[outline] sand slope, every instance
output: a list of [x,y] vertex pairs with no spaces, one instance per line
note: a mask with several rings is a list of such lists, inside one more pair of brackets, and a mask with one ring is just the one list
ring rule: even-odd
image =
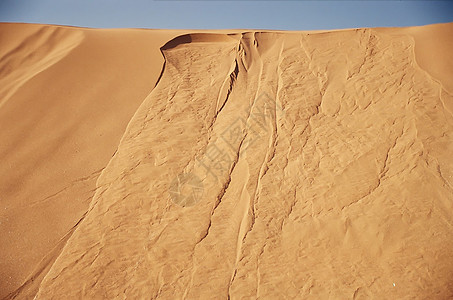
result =
[[[44,56],[17,70],[14,79],[18,88],[0,109],[0,123],[11,126],[4,152],[19,155],[16,162],[37,173],[35,183],[12,188],[25,180],[2,169],[2,203],[19,208],[4,217],[19,222],[34,222],[36,230],[57,240],[68,232],[43,273],[36,299],[109,298],[215,299],[346,298],[439,299],[453,297],[453,161],[450,154],[453,149],[453,103],[451,71],[453,47],[450,33],[453,23],[417,28],[391,29],[359,29],[330,32],[275,32],[241,31],[180,34],[168,32],[153,36],[149,31],[116,31],[69,29],[49,59]],[[63,110],[78,97],[46,103],[51,111],[32,109],[29,115],[50,119],[48,127],[41,128],[43,136],[53,135],[51,145],[58,149],[71,141],[85,141],[80,154],[67,161],[70,151],[39,169],[38,159],[27,151],[38,148],[43,156],[52,152],[35,136],[26,144],[21,134],[36,130],[32,119],[21,132],[11,118],[19,116],[32,92],[64,74],[51,68],[76,67],[85,57],[93,60],[110,70],[88,77],[80,70],[72,75],[71,85],[80,80],[86,84],[70,89],[83,98],[78,108],[92,117],[74,119],[71,129],[55,128],[57,114],[65,123],[71,115]],[[57,175],[68,168],[73,172],[64,179],[89,177],[83,188],[72,185],[53,199],[29,201],[32,192],[49,193],[48,182],[66,182]],[[157,78],[155,67],[143,72],[144,59],[152,60],[145,51],[157,53],[156,43],[168,41],[161,49],[166,62],[156,88],[145,78]],[[132,60],[122,63],[118,46],[148,41],[148,48],[136,49]],[[27,245],[18,239],[6,242],[1,251],[13,253],[12,249],[46,242],[38,236]],[[122,94],[115,103],[94,100],[95,95],[111,96]],[[58,80],[51,85],[59,89],[51,95],[70,95]],[[125,96],[134,95],[134,104],[120,105]],[[95,193],[88,207],[82,196],[90,196],[90,191]],[[109,132],[110,138],[98,141],[98,134]],[[30,72],[40,69],[43,82]],[[30,212],[30,203],[44,206]],[[120,125],[111,120],[112,115],[124,121]],[[22,225],[24,234],[33,234],[27,226]],[[82,138],[75,134],[81,130],[89,135]],[[13,260],[2,262],[13,270]],[[36,182],[46,174],[48,181]],[[24,170],[21,176],[32,176]],[[60,234],[49,233],[56,228]]]
[[96,179],[116,150],[119,141],[132,115],[154,86],[162,69],[163,60],[159,48],[169,39],[180,33],[157,31],[133,30],[98,30],[23,24],[0,24],[0,31],[0,212],[0,299],[25,284],[35,283],[42,272],[57,255],[77,223],[86,212],[94,192]]

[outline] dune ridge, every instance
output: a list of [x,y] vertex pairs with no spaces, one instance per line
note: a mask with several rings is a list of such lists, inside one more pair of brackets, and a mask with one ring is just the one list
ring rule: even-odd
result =
[[[452,23],[417,28],[389,29],[360,29],[326,32],[220,31],[198,32],[158,32],[148,37],[156,41],[147,48],[162,52],[164,62],[152,71],[157,84],[148,81],[148,88],[123,117],[123,125],[109,131],[118,139],[95,151],[104,157],[97,165],[102,167],[88,177],[96,182],[91,203],[84,202],[73,225],[63,238],[42,268],[32,273],[41,276],[26,295],[21,287],[10,298],[33,296],[37,299],[68,298],[244,298],[400,298],[404,299],[447,298],[453,296],[452,273],[453,233],[452,229],[453,171],[451,131],[453,124],[450,69],[453,44],[448,34],[452,29]],[[114,31],[91,30],[84,32],[84,42],[91,31],[92,40],[115,36]],[[428,46],[427,32],[446,42]],[[115,147],[116,151],[111,159],[104,154]],[[127,92],[133,91],[135,86],[127,81]],[[437,57],[427,53],[428,49],[436,49]],[[72,190],[69,195],[76,195],[82,191]]]

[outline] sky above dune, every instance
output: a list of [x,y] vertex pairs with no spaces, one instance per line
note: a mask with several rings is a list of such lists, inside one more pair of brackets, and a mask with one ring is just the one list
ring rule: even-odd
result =
[[304,30],[374,27],[413,26],[437,23],[453,22],[453,1],[170,1],[129,1],[107,0],[91,1],[87,0],[69,1],[44,0],[40,1],[24,0],[1,0],[0,5],[0,22],[20,22],[54,24],[101,28],[121,28],[216,29],[244,28],[253,29]]

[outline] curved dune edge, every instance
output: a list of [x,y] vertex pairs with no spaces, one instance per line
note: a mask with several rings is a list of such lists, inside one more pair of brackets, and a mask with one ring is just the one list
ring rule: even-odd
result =
[[[415,61],[420,68],[430,75],[430,77],[440,85],[440,94],[439,96],[445,109],[453,116],[453,79],[453,59],[451,55],[453,52],[453,42],[450,38],[453,34],[453,26],[450,24],[441,24],[435,26],[437,35],[433,35],[429,30],[429,26],[421,28],[411,28],[415,33],[410,33],[414,38],[415,47],[414,48]],[[423,56],[427,54],[425,53],[430,53],[429,58]],[[445,58],[440,62],[439,57]]]
[[[129,123],[125,133],[118,147],[118,151],[103,171],[97,182],[98,190],[90,207],[90,211],[71,237],[60,255],[43,281],[37,296],[45,298],[51,295],[81,295],[95,297],[100,295],[111,297],[123,295],[128,290],[130,295],[139,296],[143,293],[150,293],[156,297],[164,297],[174,293],[184,296],[200,296],[207,292],[206,287],[202,290],[199,282],[207,283],[202,277],[213,272],[234,267],[231,274],[226,277],[228,295],[243,295],[248,292],[240,284],[247,280],[243,272],[250,272],[247,260],[243,261],[246,255],[258,255],[258,264],[266,246],[266,243],[260,252],[254,252],[253,245],[262,243],[263,238],[258,235],[264,231],[251,231],[255,228],[263,229],[264,223],[258,222],[259,218],[255,210],[253,199],[258,191],[266,189],[266,185],[272,185],[265,173],[277,175],[280,148],[276,142],[278,129],[277,125],[285,125],[285,119],[278,119],[274,116],[274,131],[269,137],[269,144],[264,149],[263,165],[256,167],[250,155],[245,154],[241,157],[240,150],[245,137],[240,143],[232,166],[223,186],[218,187],[214,185],[212,189],[220,188],[219,198],[213,203],[202,203],[198,208],[202,212],[186,208],[186,213],[182,214],[180,208],[168,202],[165,189],[166,181],[177,174],[161,168],[163,164],[175,161],[175,166],[170,165],[166,168],[182,171],[196,170],[196,162],[191,159],[187,162],[183,161],[196,156],[207,146],[206,141],[202,142],[196,134],[197,131],[191,133],[179,126],[195,126],[209,136],[208,143],[219,133],[214,126],[224,127],[215,124],[229,125],[227,120],[231,121],[234,111],[227,103],[234,102],[241,106],[240,95],[246,95],[250,89],[258,95],[261,81],[276,85],[275,93],[280,105],[296,105],[283,100],[290,90],[286,91],[282,85],[285,79],[280,65],[292,56],[283,56],[283,51],[290,52],[296,56],[295,47],[301,47],[307,58],[313,61],[315,66],[327,58],[315,52],[323,46],[330,47],[321,36],[286,33],[278,38],[272,36],[273,43],[267,44],[272,50],[260,48],[260,45],[266,45],[266,32],[259,39],[256,32],[243,33],[240,40],[231,41],[231,50],[226,46],[219,47],[214,44],[220,42],[230,42],[221,35],[216,35],[214,41],[205,38],[208,36],[188,35],[176,38],[173,43],[163,47],[163,51],[169,51],[171,65],[166,57],[165,68],[156,87],[142,104]],[[393,120],[396,131],[400,129],[402,133],[392,136],[398,132],[390,132],[390,141],[388,149],[382,149],[387,147],[386,142],[375,149],[368,149],[369,152],[363,152],[356,163],[352,162],[343,166],[344,170],[336,175],[334,183],[347,186],[352,184],[351,188],[359,190],[347,190],[351,197],[358,199],[351,202],[341,189],[333,187],[330,191],[340,202],[340,211],[342,215],[345,229],[343,233],[335,233],[335,222],[323,228],[327,233],[319,233],[319,224],[304,224],[315,227],[314,231],[326,238],[330,235],[350,239],[348,232],[358,238],[353,232],[360,230],[356,227],[360,222],[355,214],[356,207],[360,209],[363,198],[369,203],[373,197],[383,200],[382,196],[371,196],[388,189],[395,193],[394,187],[383,184],[384,180],[388,181],[393,177],[400,178],[395,183],[401,183],[408,179],[397,172],[400,167],[402,175],[410,177],[408,182],[416,182],[416,177],[405,171],[403,166],[393,162],[392,159],[398,161],[397,153],[408,150],[420,152],[429,168],[423,170],[418,163],[418,158],[410,158],[409,162],[420,176],[426,176],[430,178],[427,184],[438,185],[442,192],[442,196],[436,196],[436,208],[431,208],[428,212],[429,220],[421,216],[422,220],[428,224],[434,224],[430,217],[432,213],[436,214],[440,223],[434,226],[440,231],[441,223],[448,228],[441,234],[448,234],[450,204],[446,201],[451,195],[451,184],[445,174],[451,171],[451,161],[446,156],[448,152],[437,147],[426,139],[433,132],[420,132],[419,126],[424,123],[416,122],[416,126],[405,122],[399,123]],[[219,97],[215,106],[211,108],[204,107],[202,101],[195,97],[193,103],[189,104],[186,97],[176,96],[178,90],[172,91],[172,80],[179,77],[177,72],[187,72],[195,83],[204,82],[204,75],[211,78],[211,85],[218,86],[213,90],[219,90]],[[371,271],[371,274],[361,274],[366,279],[360,278],[363,282],[352,285],[346,285],[344,289],[337,289],[333,292],[354,297],[381,294],[385,295],[408,296],[408,290],[400,291],[392,289],[391,282],[387,285],[378,273]],[[329,85],[330,79],[334,83],[342,78],[337,72],[345,70],[327,65],[332,77],[320,82],[321,102],[312,104],[319,111],[309,116],[309,124],[313,117],[318,126],[323,125],[321,116],[317,116],[321,110],[324,118],[335,118],[345,112],[333,101],[332,96],[337,85]],[[357,60],[357,65],[353,64],[347,75],[347,80],[356,77],[359,81],[363,72],[369,72],[377,82],[380,77],[366,69],[368,56],[379,53],[379,43],[388,45],[392,38],[378,34],[372,30],[354,30],[356,31],[329,33],[345,36],[351,35],[357,38],[372,41],[372,48],[375,52],[366,47],[363,60]],[[382,239],[390,239],[391,243],[386,244],[390,249],[381,246],[381,250],[361,250],[371,257],[370,263],[374,263],[375,259],[387,261],[391,263],[393,259],[392,255],[399,255],[397,249],[402,249],[402,244],[398,244],[398,239],[405,239],[404,235],[389,232],[381,233],[377,230],[378,238],[374,242],[379,244],[383,243]],[[222,76],[208,68],[208,73],[195,69],[198,60],[208,64],[197,52],[196,43],[189,43],[195,38],[199,38],[202,43],[212,43],[210,47],[203,45],[212,51],[211,55],[224,51],[225,61],[222,56],[212,56],[220,60]],[[182,101],[177,103],[188,109],[193,106],[205,112],[212,120],[202,120],[199,125],[189,118],[187,119],[168,108],[164,95],[170,96],[172,92],[176,94],[169,97],[170,101]],[[113,244],[108,244],[109,236],[117,238],[128,232],[127,239],[121,243],[140,245],[143,241],[143,235],[130,229],[141,229],[146,224],[150,224],[153,229],[147,233],[152,236],[147,240],[150,244],[144,246],[145,252],[139,247],[128,253],[126,247],[119,249]],[[198,140],[196,144],[189,144],[186,150],[182,150],[183,154],[169,153],[165,148],[159,148],[155,142],[159,142],[171,147],[178,145],[159,132],[159,127],[164,133],[166,129],[170,137],[176,138],[175,133],[181,131],[193,141]],[[237,237],[236,254],[224,248],[225,263],[220,265],[216,262],[205,260],[206,256],[213,256],[212,247],[217,243],[223,244],[228,247],[228,240],[234,232],[239,232]],[[452,292],[451,286],[442,281],[443,275],[450,274],[450,264],[438,266],[431,263],[430,267],[439,267],[435,282],[427,283],[434,286],[437,296],[445,296]],[[168,271],[165,276],[171,278],[182,272],[184,280],[188,280],[188,286],[169,286],[162,282],[162,272],[148,267],[153,266],[158,269],[160,265],[164,266],[173,265],[177,270]],[[338,212],[338,203],[332,202],[331,197],[327,197],[327,201],[324,205],[316,204],[317,208],[311,207],[312,218],[314,209],[319,218],[323,218],[323,222],[328,221],[329,216]],[[265,275],[258,274],[258,287],[250,291],[257,296],[273,294],[277,296],[279,292],[287,292],[292,286],[286,286],[284,291],[277,289],[272,290],[269,286],[260,288],[260,281],[271,278],[268,271],[267,277],[260,278]],[[294,203],[284,203],[290,205],[290,211],[285,213],[286,217],[280,230],[290,230],[285,221],[298,228],[297,218],[287,219],[296,207],[301,208],[297,196],[297,187],[294,191]],[[138,276],[137,281],[131,279],[127,271],[117,275],[118,268],[129,270],[130,265],[121,261],[115,262],[112,258],[119,252],[119,258],[126,254],[129,261],[138,261],[134,268],[133,276]],[[326,291],[322,289],[323,285],[309,278],[309,286],[302,286],[297,290],[311,294],[312,288],[318,296],[326,295]],[[403,38],[388,46],[407,53],[414,50],[414,44],[407,39]],[[409,233],[413,230],[405,225],[413,223],[407,218],[403,223],[390,215],[384,221],[397,227],[404,232]],[[418,71],[423,69],[414,70],[410,69],[411,63],[416,62],[402,59],[403,66],[409,68],[412,79],[419,83],[426,82],[426,77]],[[410,278],[406,278],[399,273],[402,269],[385,267],[385,275],[392,275],[398,278],[402,285],[412,282]],[[448,263],[447,252],[450,243],[440,245],[438,240],[432,240],[430,251],[440,250],[441,255]],[[161,113],[163,118],[174,116],[180,123],[172,121],[178,128],[172,128],[155,122]],[[192,262],[193,274],[185,273],[186,267],[191,265],[185,259],[186,251],[191,248],[186,243],[195,243],[193,251]],[[373,120],[378,122],[385,121],[380,125],[385,126],[389,124],[387,118],[396,112],[384,110],[378,113],[379,119]],[[377,103],[363,101],[359,99],[355,105],[361,110],[367,110],[370,106],[385,109]],[[222,227],[222,220],[229,217],[233,213],[233,227],[232,232]],[[382,207],[375,203],[377,215],[383,217],[391,212],[391,208]],[[446,130],[442,136],[436,136],[447,149],[451,148],[451,139],[445,138]],[[144,215],[135,215],[138,220],[132,220],[124,213],[124,209],[133,211],[135,209]],[[286,164],[287,172],[292,172],[300,176],[295,165],[291,165],[287,153]],[[220,277],[220,282],[209,284],[211,289],[219,289],[218,294],[225,290]],[[184,53],[193,55],[192,68],[188,68],[187,62],[182,58]],[[275,66],[278,77],[274,77],[273,72],[262,68],[266,64],[270,66]],[[436,88],[428,84],[430,95],[436,102]],[[373,170],[373,157],[378,166],[377,177],[373,172],[367,173],[367,169]],[[422,291],[417,286],[413,286],[409,292],[419,296]],[[209,215],[207,229],[197,232],[205,219]],[[404,79],[405,73],[401,76],[399,89],[410,84]],[[314,262],[307,261],[313,268],[309,273],[320,274]],[[405,187],[417,193],[424,192],[411,184]],[[343,255],[349,261],[354,261],[355,257],[334,251],[336,255]],[[254,81],[249,78],[257,78],[258,86],[250,86],[244,82]],[[254,189],[248,182],[257,175],[257,182]],[[421,142],[421,150],[419,143],[414,149],[411,142],[415,132],[415,141]],[[165,253],[158,254],[159,251],[171,251],[171,257],[161,256]],[[154,254],[146,254],[146,249],[150,246],[154,247]],[[171,160],[160,155],[166,151],[175,160]],[[190,79],[188,83],[180,82],[190,93]],[[417,119],[423,117],[415,109],[413,118]],[[159,233],[159,228],[165,214],[165,226]],[[82,282],[83,286],[92,288],[73,289]],[[77,280],[67,276],[71,268],[72,276],[78,276]],[[166,241],[171,244],[160,244],[162,248],[155,245],[158,241],[162,243]],[[343,216],[343,210],[349,211],[352,215]],[[407,264],[412,261],[406,258],[399,257]],[[160,281],[159,286],[153,285],[153,279]],[[272,65],[273,61],[269,59],[275,55],[278,59]],[[202,266],[207,273],[196,272]],[[289,155],[295,147],[290,142]],[[357,172],[366,172],[360,175],[361,179],[355,177]],[[176,234],[181,230],[186,234],[181,237]],[[432,109],[433,102],[426,102],[430,106],[424,109]],[[203,256],[203,260],[197,259],[196,252]],[[265,256],[261,259],[269,261],[273,257]],[[365,186],[354,186],[354,180]],[[281,238],[290,235],[290,231],[282,234]],[[151,187],[147,187],[145,180],[150,180]],[[142,200],[150,197],[154,200],[150,202]],[[381,93],[386,94],[386,87],[384,90],[376,89]],[[196,116],[196,112],[191,111],[186,113]],[[153,154],[146,154],[144,149],[148,149]],[[202,177],[205,184],[210,182],[206,178]],[[379,222],[368,226],[381,226]],[[174,231],[167,231],[166,227],[172,227]],[[161,181],[161,171],[166,179]],[[352,251],[354,247],[347,246],[347,250]],[[252,242],[245,242],[248,235]],[[312,130],[314,135],[317,130],[315,126]],[[144,285],[143,280],[152,280]],[[121,289],[119,290],[112,289],[112,285]],[[387,201],[385,205],[396,205]],[[149,256],[143,262],[143,255]],[[451,126],[451,119],[448,124],[441,126]],[[284,263],[287,258],[280,256]],[[301,109],[297,112],[301,114],[305,111]],[[302,283],[292,281],[292,285]],[[146,270],[151,278],[145,276]],[[276,164],[272,163],[272,159],[276,159]],[[150,193],[152,187],[157,190]],[[255,189],[255,195],[249,193]],[[234,205],[234,199],[240,201]],[[292,63],[300,62],[297,58]],[[219,120],[221,114],[225,119]],[[384,215],[378,214],[380,209]],[[288,259],[288,263],[296,263]],[[323,68],[321,63],[317,68]],[[223,75],[225,80],[219,80]],[[435,109],[429,112],[435,114]],[[419,209],[425,209],[424,204]],[[424,225],[417,223],[416,227]],[[416,107],[421,110],[424,106]],[[314,166],[306,165],[309,169]],[[375,267],[384,268],[377,264]],[[292,76],[299,76],[296,72]],[[241,186],[241,182],[248,183]],[[411,204],[417,206],[419,202]],[[167,220],[174,220],[174,224]],[[427,101],[422,98],[418,101]],[[311,140],[307,137],[306,143]],[[277,243],[272,245],[278,248]],[[413,274],[404,274],[409,277]],[[317,159],[315,154],[312,159]],[[328,209],[326,214],[323,209]],[[399,71],[396,67],[393,71]],[[218,101],[225,97],[224,101]],[[290,248],[290,252],[296,249]],[[395,61],[396,65],[401,62]],[[313,67],[310,62],[309,68]],[[186,90],[182,88],[183,94]],[[113,282],[112,276],[116,278]],[[209,253],[205,251],[211,249]],[[376,229],[367,229],[372,231]]]
[[[42,27],[41,29],[26,37],[23,42],[2,56],[0,67],[0,88],[0,109],[13,94],[24,84],[30,79],[59,61],[69,53],[83,41],[83,31],[69,32],[63,28],[53,27]],[[17,63],[14,61],[16,57],[26,57],[20,64],[20,68],[16,67]]]
[[430,78],[440,86],[440,98],[445,109],[451,114],[453,113],[453,60],[450,54],[453,52],[453,42],[450,38],[453,34],[453,27],[450,22],[444,24],[440,24],[403,28],[379,28],[383,32],[390,32],[395,35],[402,34],[409,36],[413,39],[414,47],[414,63],[424,72],[430,76]]
[[434,78],[442,84],[443,89],[451,95],[453,95],[453,83],[451,79],[453,76],[453,60],[450,55],[453,51],[453,41],[448,37],[451,37],[453,33],[453,29],[451,24],[439,24],[435,25],[409,28],[408,33],[414,37],[415,43],[415,49],[416,61],[418,65]]

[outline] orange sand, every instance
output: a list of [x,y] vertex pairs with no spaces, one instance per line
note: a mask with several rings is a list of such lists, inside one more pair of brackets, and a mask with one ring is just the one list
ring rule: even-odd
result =
[[55,26],[0,23],[0,205],[0,298],[36,299],[109,298],[216,299],[347,298],[438,299],[453,297],[453,138],[453,23],[409,28],[356,29],[330,32],[301,32],[134,30],[98,30]]

